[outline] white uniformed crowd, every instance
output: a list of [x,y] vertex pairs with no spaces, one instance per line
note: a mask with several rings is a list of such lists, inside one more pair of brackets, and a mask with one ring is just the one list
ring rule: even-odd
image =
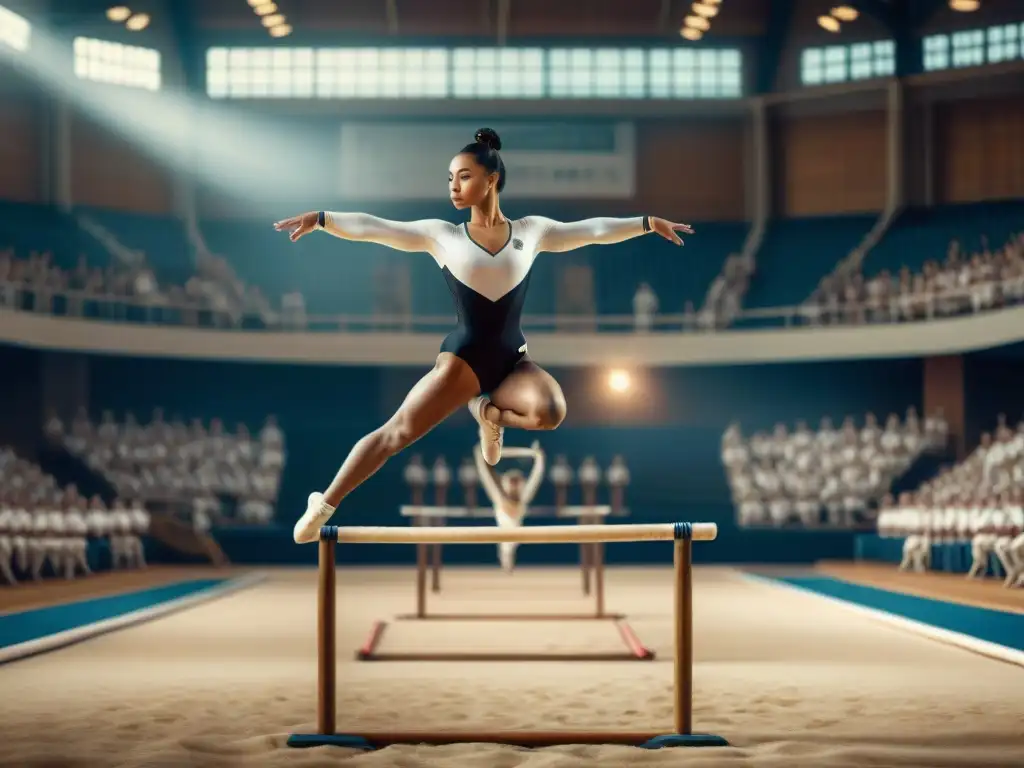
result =
[[19,458],[10,448],[0,448],[0,579],[10,584],[27,579],[39,579],[50,576],[69,579],[92,572],[88,556],[89,540],[105,540],[109,546],[109,565],[115,568],[136,568],[145,566],[142,538],[149,531],[150,517],[139,499],[129,502],[115,500],[109,508],[99,497],[85,499],[73,485],[61,489],[55,480],[37,465]]
[[911,321],[983,311],[1024,302],[1024,232],[1012,236],[1000,247],[992,250],[985,241],[980,252],[965,253],[958,241],[951,241],[945,262],[929,259],[916,274],[904,266],[896,276],[885,270],[867,279],[860,272],[831,274],[822,279],[816,291],[801,308],[802,315],[811,323],[843,324]]
[[[67,430],[57,416],[51,416],[45,428],[51,442],[62,443],[68,450],[109,481],[118,494],[141,499],[149,504],[190,505],[193,525],[201,531],[208,530],[212,520],[260,524],[269,523],[273,516],[285,459],[284,435],[273,416],[268,417],[257,436],[251,435],[245,424],[239,424],[234,432],[227,429],[220,419],[214,419],[207,425],[197,418],[187,425],[179,419],[165,421],[162,409],[156,409],[149,424],[140,424],[130,412],[119,422],[110,411],[104,412],[99,423],[92,422],[83,410],[77,415]],[[224,499],[234,500],[236,506],[233,515],[226,514]]]
[[994,435],[984,434],[979,445],[965,460],[941,473],[914,492],[901,494],[898,500],[887,498],[880,509],[878,520],[879,534],[886,538],[903,538],[903,556],[899,568],[923,571],[929,569],[933,545],[969,543],[972,557],[968,577],[986,576],[994,558],[1005,577],[1006,586],[1024,587],[1024,420],[1012,429],[1001,416]]
[[891,413],[883,427],[870,412],[858,427],[853,417],[846,417],[839,429],[825,416],[815,432],[802,420],[791,429],[779,422],[772,432],[757,432],[745,438],[738,424],[729,425],[722,438],[722,457],[740,526],[782,526],[788,524],[850,526],[873,519],[875,504],[888,493],[894,480],[906,471],[924,451],[943,451],[948,437],[948,424],[940,411],[921,420],[913,407],[907,410],[904,420]]

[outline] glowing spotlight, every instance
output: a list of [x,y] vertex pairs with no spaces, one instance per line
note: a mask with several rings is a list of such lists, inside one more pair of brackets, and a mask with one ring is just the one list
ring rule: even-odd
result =
[[128,7],[122,6],[114,6],[106,10],[106,16],[112,23],[122,23],[131,16],[131,11]]
[[254,6],[253,9],[256,15],[261,16],[267,16],[276,13],[278,9],[276,4],[272,2],[265,2],[261,4]]
[[839,33],[841,25],[839,21],[831,16],[822,15],[817,18],[818,25],[827,31],[834,33]]
[[685,26],[691,28],[703,31],[707,31],[710,27],[710,22],[705,18],[698,16],[687,16],[684,20]]
[[856,20],[859,16],[859,12],[854,8],[850,6],[842,5],[831,9],[831,15],[835,18],[843,22],[851,22]]
[[980,0],[950,0],[949,6],[952,10],[960,12],[970,12],[977,11],[980,6]]
[[292,31],[292,27],[286,23],[270,28],[269,33],[272,37],[279,38],[290,35]]
[[689,27],[683,27],[680,31],[680,35],[684,38],[693,41],[699,41],[703,36],[703,31]]
[[718,14],[719,8],[716,6],[701,2],[695,2],[692,6],[693,12],[699,16],[707,18],[712,18]]
[[147,28],[150,22],[150,16],[147,14],[137,14],[130,17],[125,24],[126,28],[131,31],[141,31]]
[[262,17],[261,22],[264,27],[269,28],[275,27],[285,23],[286,20],[284,15],[280,14],[275,14]]
[[267,0],[248,0],[249,6],[254,8],[267,2]]
[[630,387],[631,381],[629,374],[623,370],[614,370],[609,374],[608,381],[609,388],[614,392],[619,393],[625,393]]

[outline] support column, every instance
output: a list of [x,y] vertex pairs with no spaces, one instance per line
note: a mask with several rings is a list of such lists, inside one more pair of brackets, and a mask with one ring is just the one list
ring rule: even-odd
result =
[[905,204],[905,164],[904,160],[905,132],[904,102],[901,82],[895,79],[889,85],[887,95],[887,206],[889,210],[897,211]]
[[49,160],[46,166],[48,196],[53,205],[63,212],[69,212],[74,204],[72,185],[73,159],[72,138],[72,108],[62,96],[55,95],[49,103],[47,140]]

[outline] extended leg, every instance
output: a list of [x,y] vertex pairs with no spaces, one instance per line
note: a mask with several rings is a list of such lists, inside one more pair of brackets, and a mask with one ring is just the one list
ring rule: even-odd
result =
[[971,548],[972,554],[972,564],[967,574],[967,578],[974,578],[985,573],[988,565],[989,550],[977,537],[972,542]]
[[294,527],[294,537],[297,542],[308,542],[316,540],[319,528],[327,522],[341,500],[378,470],[388,459],[416,441],[456,410],[464,405],[479,392],[479,383],[469,364],[449,353],[441,353],[434,368],[413,387],[393,417],[383,426],[359,440],[352,449],[332,482],[323,494],[315,493],[310,495],[306,512]]
[[1014,578],[1010,583],[1011,586],[1024,586],[1024,534],[1019,534],[1012,542],[1010,546],[1010,556],[1015,566]]
[[1008,587],[1012,585],[1015,580],[1015,565],[1011,553],[1010,548],[1012,540],[1008,537],[1000,537],[996,542],[994,549],[994,553],[1002,566],[1005,574],[1005,578],[1004,585]]
[[13,548],[0,548],[0,576],[9,584],[16,584],[17,580],[13,572],[11,565],[13,558]]
[[909,536],[904,540],[903,547],[903,556],[898,570],[906,570],[912,567],[914,550],[915,550],[918,536]]

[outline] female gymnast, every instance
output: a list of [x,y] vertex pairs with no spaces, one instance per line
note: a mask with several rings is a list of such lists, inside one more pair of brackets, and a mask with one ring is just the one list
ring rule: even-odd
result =
[[[477,444],[474,456],[483,487],[494,508],[496,524],[499,528],[520,527],[529,505],[535,496],[544,477],[545,457],[538,441],[534,441],[529,449],[505,448],[504,457],[518,457],[533,458],[534,463],[528,478],[519,470],[515,469],[504,472],[499,476],[495,470],[485,462],[481,445]],[[515,551],[518,545],[513,542],[498,543],[499,560],[503,569],[509,572],[513,571]]]
[[307,508],[293,529],[296,543],[317,541],[319,528],[329,520],[340,501],[375,472],[390,458],[423,436],[460,407],[467,405],[479,427],[480,448],[487,463],[493,466],[500,459],[504,427],[543,430],[555,429],[565,417],[566,403],[558,382],[529,358],[520,320],[532,265],[539,252],[563,252],[594,244],[612,244],[653,232],[678,245],[683,245],[678,233],[693,233],[689,226],[654,217],[595,218],[565,224],[535,215],[509,221],[500,210],[499,197],[507,179],[497,132],[484,128],[451,160],[448,177],[449,197],[456,210],[471,210],[470,220],[461,226],[438,220],[395,222],[365,214],[312,211],[276,222],[275,230],[288,232],[292,242],[319,229],[342,239],[376,243],[401,251],[430,253],[442,271],[453,295],[458,319],[456,329],[444,339],[434,367],[413,387],[397,411],[385,424],[356,443],[326,491],[309,495]]

